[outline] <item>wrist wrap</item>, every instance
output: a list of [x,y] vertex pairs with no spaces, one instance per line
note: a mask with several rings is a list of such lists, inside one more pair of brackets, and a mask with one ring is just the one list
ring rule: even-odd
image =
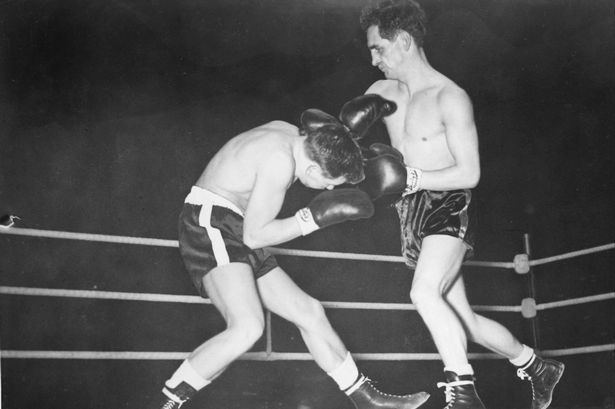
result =
[[410,194],[416,193],[420,188],[420,184],[422,175],[422,171],[417,168],[406,167],[407,171],[407,177],[406,184],[407,186],[403,194],[404,196]]
[[306,207],[301,209],[296,212],[295,217],[299,225],[303,236],[311,233],[314,231],[319,229],[319,227],[314,220],[312,213],[308,207]]

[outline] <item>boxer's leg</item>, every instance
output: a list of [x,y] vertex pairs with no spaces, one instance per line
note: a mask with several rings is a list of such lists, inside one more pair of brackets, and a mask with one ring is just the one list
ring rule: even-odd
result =
[[261,337],[264,327],[264,317],[252,270],[249,265],[241,263],[231,263],[213,269],[203,277],[203,284],[214,306],[219,310],[227,324],[227,328],[219,334],[211,338],[194,350],[169,379],[165,383],[163,390],[164,396],[158,401],[151,405],[151,409],[176,409],[224,371],[228,365],[248,350]]
[[375,408],[392,409],[413,409],[419,406],[428,399],[429,394],[422,392],[412,395],[400,396],[384,394],[371,385],[368,379],[359,372],[353,359],[341,340],[331,325],[320,302],[307,294],[293,282],[281,268],[277,267],[258,279],[257,283],[264,305],[272,312],[288,320],[297,326],[310,352],[319,366],[338,384],[339,388],[347,394],[357,409]]
[[437,385],[446,387],[447,409],[484,409],[484,405],[476,392],[474,381],[474,372],[467,359],[467,340],[465,330],[460,319],[445,298],[446,292],[457,280],[466,249],[464,242],[456,237],[444,235],[431,235],[423,239],[411,290],[411,298],[429,330],[444,363],[446,382]]

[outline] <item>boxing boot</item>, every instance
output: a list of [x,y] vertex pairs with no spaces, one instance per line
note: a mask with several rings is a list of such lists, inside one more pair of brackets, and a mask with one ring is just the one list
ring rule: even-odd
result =
[[346,392],[356,409],[412,409],[417,408],[423,404],[430,396],[427,392],[419,392],[415,394],[405,395],[392,395],[384,393],[375,388],[367,377],[361,376]]
[[485,407],[478,395],[475,388],[473,375],[462,375],[458,376],[455,372],[449,371],[445,371],[446,382],[440,382],[436,385],[439,387],[445,387],[445,393],[447,405],[444,409],[485,409]]
[[165,386],[162,390],[162,394],[156,398],[154,402],[153,401],[147,409],[178,409],[189,399],[196,394],[196,390],[186,382],[182,382],[174,388],[169,388]]
[[530,381],[532,389],[532,402],[531,409],[544,409],[548,407],[552,400],[553,390],[560,379],[566,366],[562,363],[554,360],[544,359],[534,355],[530,362],[523,367],[517,369],[517,374],[520,379]]

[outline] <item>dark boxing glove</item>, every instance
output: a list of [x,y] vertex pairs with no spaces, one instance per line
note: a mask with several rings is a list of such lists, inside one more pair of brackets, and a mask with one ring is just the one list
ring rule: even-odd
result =
[[404,160],[403,155],[400,151],[389,145],[382,143],[374,143],[369,146],[369,152],[371,153],[371,157],[387,154],[396,157],[399,161],[403,162]]
[[380,197],[391,194],[411,194],[416,192],[419,188],[422,173],[420,169],[406,167],[403,161],[403,155],[396,149],[387,145],[378,143],[370,146],[370,151],[376,154],[376,156],[366,160],[364,168],[365,174],[365,179],[358,187],[367,193],[372,200],[376,200]]
[[340,111],[339,118],[341,122],[357,135],[357,139],[363,138],[370,127],[378,120],[395,112],[397,108],[395,102],[387,100],[376,94],[366,94],[355,98],[345,103]]
[[304,111],[301,115],[300,120],[301,126],[308,134],[324,126],[328,125],[341,126],[341,124],[338,119],[328,114],[321,110],[312,108]]
[[341,189],[325,191],[314,197],[307,207],[300,209],[295,216],[301,228],[302,235],[306,235],[318,229],[346,221],[367,218],[371,217],[374,213],[374,207],[368,195],[364,192],[355,188],[345,188]]

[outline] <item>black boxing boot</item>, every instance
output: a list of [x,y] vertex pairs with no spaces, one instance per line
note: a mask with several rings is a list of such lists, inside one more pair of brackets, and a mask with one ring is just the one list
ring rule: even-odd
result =
[[473,375],[462,375],[458,376],[455,372],[449,371],[445,371],[446,382],[440,382],[436,385],[439,387],[445,387],[445,393],[447,405],[444,409],[485,409],[485,407],[478,395],[475,388]]
[[563,363],[554,360],[544,359],[534,355],[532,359],[524,366],[517,369],[517,375],[523,380],[529,380],[532,388],[532,402],[531,409],[546,409],[550,404],[552,400],[553,390],[563,374],[565,366]]
[[430,396],[427,392],[419,392],[415,394],[405,395],[394,395],[383,393],[373,386],[367,377],[360,375],[359,379],[350,387],[345,391],[356,409],[412,409],[417,408],[423,404]]
[[182,382],[174,388],[170,388],[166,386],[162,389],[162,394],[155,399],[147,409],[178,409],[189,399],[195,395],[197,391],[186,382]]

